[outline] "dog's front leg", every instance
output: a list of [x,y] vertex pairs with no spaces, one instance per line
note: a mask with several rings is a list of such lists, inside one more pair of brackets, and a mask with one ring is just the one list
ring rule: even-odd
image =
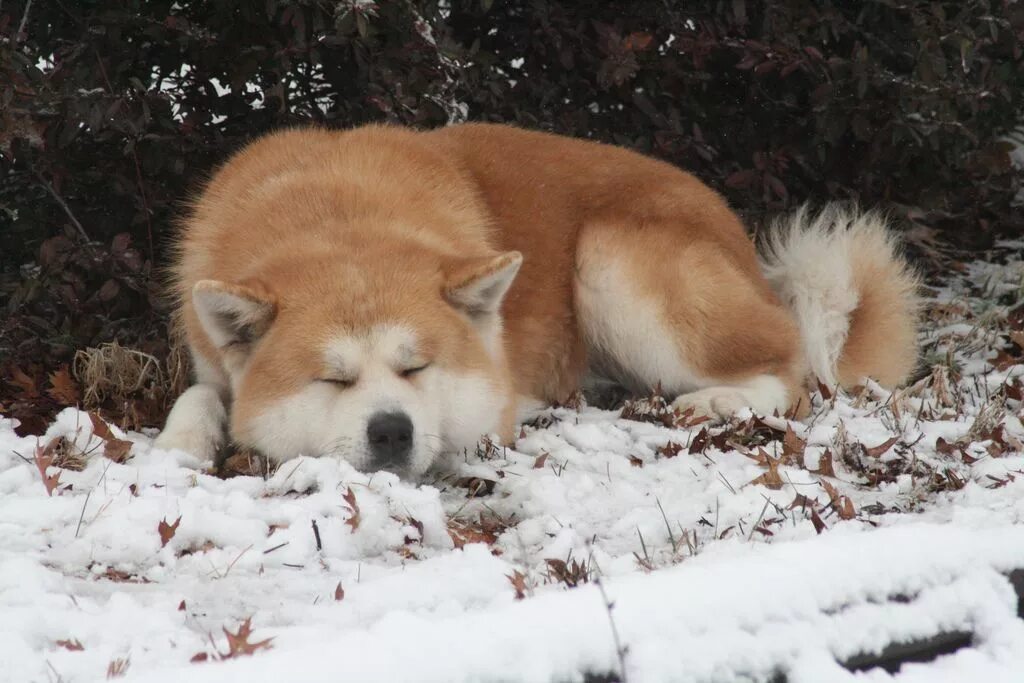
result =
[[225,441],[227,424],[227,410],[216,385],[199,383],[189,388],[177,399],[167,419],[164,430],[160,433],[154,442],[154,448],[168,450],[175,449],[187,452],[203,460],[214,460]]

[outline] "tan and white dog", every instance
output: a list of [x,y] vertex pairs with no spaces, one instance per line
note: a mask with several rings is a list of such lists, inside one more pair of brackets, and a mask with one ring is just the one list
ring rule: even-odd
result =
[[903,381],[916,365],[916,279],[897,254],[883,218],[829,207],[815,216],[800,210],[774,232],[759,256],[739,220],[720,196],[685,171],[625,149],[498,125],[467,124],[426,132],[376,125],[342,132],[308,129],[271,134],[244,148],[218,171],[196,201],[181,233],[174,271],[178,310],[194,362],[197,383],[180,396],[156,445],[212,458],[228,437],[277,461],[300,455],[339,455],[363,470],[385,469],[416,479],[443,453],[473,447],[485,433],[511,440],[518,415],[573,394],[590,372],[642,393],[660,385],[680,407],[723,418],[746,406],[765,414],[807,405],[807,388],[814,380],[851,386],[869,376],[890,387]]

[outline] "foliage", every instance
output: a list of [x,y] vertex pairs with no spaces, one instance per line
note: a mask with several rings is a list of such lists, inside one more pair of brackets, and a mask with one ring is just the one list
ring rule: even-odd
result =
[[[464,119],[504,121],[627,145],[687,168],[722,192],[752,223],[801,201],[840,198],[888,206],[904,217],[943,231],[963,245],[987,245],[997,231],[1019,229],[1022,215],[1011,202],[1021,186],[1002,136],[1018,124],[1024,98],[1024,8],[1007,0],[948,2],[877,0],[856,3],[799,0],[765,3],[711,0],[691,2],[560,3],[543,0],[404,0],[124,1],[8,0],[0,10],[0,369],[16,365],[28,375],[43,378],[83,348],[114,340],[161,358],[169,351],[159,274],[182,202],[224,156],[265,130],[307,122],[339,127],[382,120],[427,127]],[[0,386],[0,406],[19,390],[15,385]]]

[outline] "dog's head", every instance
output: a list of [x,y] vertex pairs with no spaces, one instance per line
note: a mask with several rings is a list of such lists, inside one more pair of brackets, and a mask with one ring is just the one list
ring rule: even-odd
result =
[[301,455],[337,455],[363,471],[388,470],[412,480],[425,473],[439,453],[473,447],[482,435],[499,430],[510,396],[501,338],[500,305],[522,262],[519,252],[475,258],[432,259],[399,250],[368,254],[340,263],[289,257],[260,271],[257,278],[238,283],[203,280],[194,285],[191,301],[203,330],[219,351],[232,383],[231,438],[278,461]]

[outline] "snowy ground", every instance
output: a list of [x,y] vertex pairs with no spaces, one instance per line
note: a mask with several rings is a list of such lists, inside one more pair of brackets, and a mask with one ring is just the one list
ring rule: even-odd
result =
[[513,451],[486,447],[457,459],[429,485],[413,488],[384,473],[369,478],[336,461],[299,458],[264,476],[212,477],[188,454],[152,451],[148,435],[98,431],[87,413],[66,409],[42,439],[15,437],[12,420],[0,420],[0,679],[12,681],[90,681],[123,675],[125,681],[582,680],[586,673],[646,681],[788,680],[794,682],[893,679],[880,668],[854,675],[838,663],[890,644],[952,631],[974,632],[973,645],[928,664],[906,665],[894,679],[902,681],[1020,681],[1024,667],[1024,622],[1016,618],[1017,600],[1005,574],[1024,565],[1024,428],[1021,424],[1024,322],[1024,264],[1013,251],[964,268],[947,287],[936,289],[923,342],[935,371],[896,396],[870,386],[857,395],[816,396],[814,417],[803,423],[744,415],[726,427],[669,427],[641,401],[630,419],[596,408],[552,410],[542,424],[525,427]]

